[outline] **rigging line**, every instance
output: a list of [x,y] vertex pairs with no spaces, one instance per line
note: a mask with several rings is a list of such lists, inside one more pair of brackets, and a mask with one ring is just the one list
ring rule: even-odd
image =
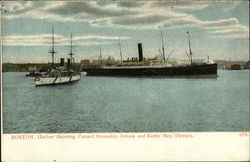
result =
[[190,62],[190,57],[187,52],[186,50],[185,52]]
[[119,46],[120,52],[121,62],[123,60],[122,57],[121,45],[120,40],[120,36],[119,39]]
[[174,48],[170,53],[166,60],[167,62],[169,58],[174,51]]

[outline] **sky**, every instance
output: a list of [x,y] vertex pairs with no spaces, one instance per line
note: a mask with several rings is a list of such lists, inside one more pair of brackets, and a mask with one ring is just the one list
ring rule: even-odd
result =
[[33,63],[48,62],[52,59],[49,51],[51,47],[51,39],[52,25],[54,29],[56,58],[67,57],[70,50],[70,35],[72,32],[73,40],[73,53],[76,61],[99,58],[101,48],[102,58],[113,57],[120,60],[119,38],[120,40],[122,54],[124,61],[125,59],[138,56],[137,44],[142,43],[144,57],[151,58],[161,54],[162,49],[161,34],[162,29],[166,58],[173,51],[170,58],[187,58],[185,51],[189,51],[187,35],[188,30],[190,34],[191,46],[194,58],[206,58],[207,56],[214,60],[249,60],[249,1],[177,1],[169,0],[167,1],[82,1],[75,2],[59,1],[1,1],[2,9],[1,22],[2,30],[3,62],[24,63]]

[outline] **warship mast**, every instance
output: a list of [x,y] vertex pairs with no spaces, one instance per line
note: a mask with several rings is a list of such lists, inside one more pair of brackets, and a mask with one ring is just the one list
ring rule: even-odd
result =
[[54,29],[52,25],[52,47],[50,51],[48,52],[51,53],[52,57],[52,68],[54,68],[54,54],[56,53],[54,49]]
[[73,59],[73,54],[74,56],[72,49],[73,45],[72,47],[72,32],[71,35],[71,42],[70,49],[71,49],[69,54],[70,56],[70,63],[72,66],[73,61],[72,63]]

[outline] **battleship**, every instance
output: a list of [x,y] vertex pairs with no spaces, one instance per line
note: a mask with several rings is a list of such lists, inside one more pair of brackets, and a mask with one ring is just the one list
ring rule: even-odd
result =
[[138,64],[134,66],[129,66],[123,65],[117,66],[102,66],[102,65],[94,67],[83,67],[83,71],[86,72],[87,77],[88,76],[119,76],[148,77],[163,76],[168,77],[217,77],[217,64],[212,61],[205,62],[199,63],[193,61],[192,54],[190,36],[189,32],[187,32],[188,41],[189,47],[189,53],[190,54],[186,53],[189,59],[189,64],[181,65],[176,65],[166,64],[165,54],[164,49],[164,45],[162,31],[161,29],[162,45],[163,64],[153,65],[143,65],[144,57],[143,59],[143,54],[142,43],[138,43],[138,53],[139,55]]
[[81,78],[79,66],[76,65],[74,59],[72,49],[72,33],[71,36],[71,50],[69,54],[70,56],[71,57],[67,59],[67,64],[65,64],[65,58],[61,58],[60,61],[60,65],[56,65],[54,59],[54,54],[56,53],[54,49],[54,30],[52,26],[52,47],[50,51],[49,52],[52,56],[52,60],[51,65],[48,69],[47,72],[45,72],[35,78],[35,84],[36,86],[49,85],[53,85],[60,84],[71,83],[80,80]]

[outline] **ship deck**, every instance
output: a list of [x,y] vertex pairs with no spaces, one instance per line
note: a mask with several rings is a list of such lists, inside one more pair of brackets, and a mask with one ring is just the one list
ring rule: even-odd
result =
[[103,69],[154,69],[169,68],[183,68],[192,67],[199,66],[212,65],[214,64],[203,64],[187,65],[183,65],[171,66],[167,64],[166,65],[162,64],[164,65],[158,65],[142,66],[103,66],[98,68]]

